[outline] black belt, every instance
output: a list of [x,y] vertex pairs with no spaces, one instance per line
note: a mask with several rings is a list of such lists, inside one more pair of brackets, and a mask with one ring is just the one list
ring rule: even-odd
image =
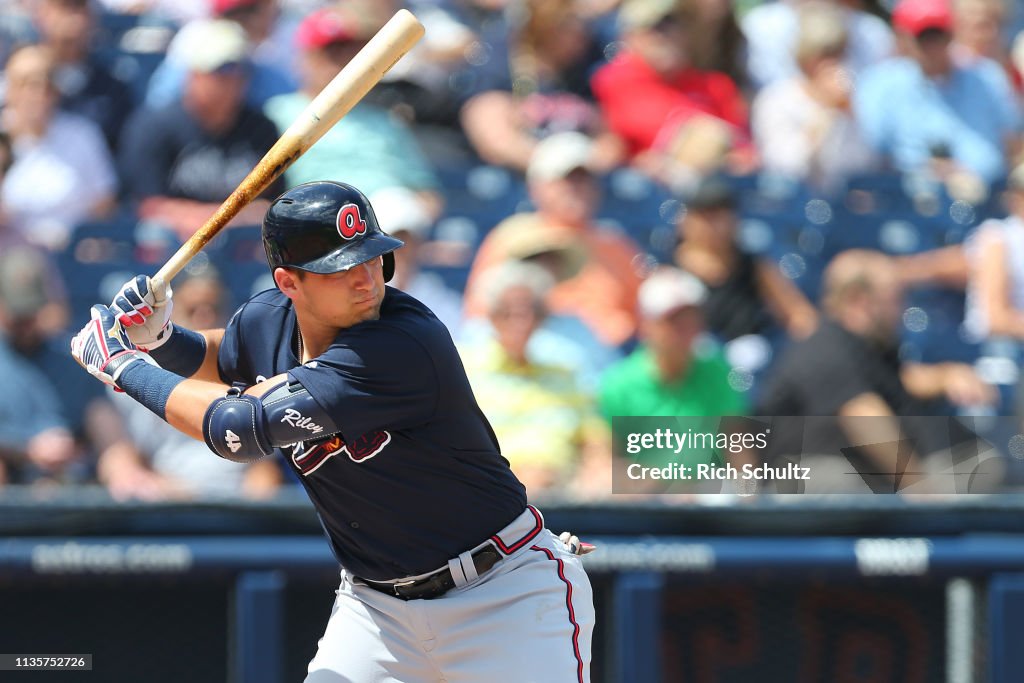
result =
[[[441,596],[456,586],[450,568],[446,568],[422,579],[414,581],[393,583],[379,582],[361,579],[370,588],[403,600],[433,599]],[[504,557],[491,545],[489,544],[472,554],[472,559],[478,575],[482,575],[496,565]]]

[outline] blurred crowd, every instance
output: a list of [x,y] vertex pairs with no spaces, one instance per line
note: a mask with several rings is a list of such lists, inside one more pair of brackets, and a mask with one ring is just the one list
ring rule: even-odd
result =
[[430,305],[455,337],[479,402],[495,428],[504,454],[532,493],[586,497],[611,495],[612,417],[750,415],[877,417],[892,423],[918,415],[1016,415],[1024,306],[1024,36],[1024,10],[1010,0],[178,0],[3,0],[0,21],[0,371],[0,483],[44,486],[99,482],[117,499],[161,500],[222,495],[266,497],[295,480],[273,459],[246,466],[221,461],[123,396],[105,392],[67,354],[68,340],[89,312],[133,273],[151,273],[216,209],[309,102],[399,7],[409,7],[426,26],[426,36],[348,116],[247,208],[174,283],[175,323],[198,329],[223,325],[237,304],[269,283],[257,228],[269,200],[291,185],[323,178],[351,183],[368,195],[383,229],[403,239],[393,283]]

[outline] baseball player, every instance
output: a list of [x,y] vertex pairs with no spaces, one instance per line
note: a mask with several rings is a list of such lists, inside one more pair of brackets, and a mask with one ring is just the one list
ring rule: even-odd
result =
[[444,325],[419,301],[385,284],[393,275],[395,250],[403,243],[381,231],[368,200],[354,187],[334,182],[312,182],[295,187],[273,201],[263,221],[263,241],[277,288],[255,295],[235,313],[225,329],[196,332],[170,324],[170,291],[155,291],[144,275],[127,282],[110,306],[93,306],[91,322],[72,340],[72,354],[94,376],[132,397],[180,430],[203,441],[220,457],[248,463],[280,449],[311,499],[342,570],[339,591],[325,632],[305,681],[562,683],[588,681],[594,615],[591,587],[578,556],[578,538],[551,534],[503,457],[490,426],[477,405],[455,347]]

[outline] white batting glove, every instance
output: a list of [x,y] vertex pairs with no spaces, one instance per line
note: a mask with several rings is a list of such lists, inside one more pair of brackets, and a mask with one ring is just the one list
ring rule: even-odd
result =
[[579,538],[570,532],[566,531],[561,533],[559,536],[560,541],[564,544],[569,552],[575,555],[582,556],[592,552],[597,549],[595,545],[580,541]]
[[168,284],[157,292],[150,277],[143,275],[138,275],[124,284],[113,299],[110,308],[132,343],[141,350],[150,351],[163,345],[169,338],[173,330],[173,325],[170,320],[173,308],[172,291]]
[[91,321],[71,340],[71,352],[76,361],[92,375],[104,383],[120,391],[118,380],[125,367],[134,362],[142,362],[155,363],[147,354],[140,351],[126,338],[112,310],[106,306],[96,305],[91,308]]

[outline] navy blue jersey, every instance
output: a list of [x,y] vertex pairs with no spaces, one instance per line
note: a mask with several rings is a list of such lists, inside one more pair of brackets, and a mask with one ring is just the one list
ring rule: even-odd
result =
[[249,386],[283,372],[302,384],[342,431],[335,436],[296,444],[283,454],[306,488],[341,564],[355,575],[377,581],[425,573],[439,567],[510,523],[526,506],[525,490],[500,454],[496,437],[476,402],[462,364],[447,329],[421,302],[389,286],[382,303],[380,320],[363,322],[341,331],[325,354],[301,366],[297,354],[297,321],[290,300],[276,289],[257,294],[235,313],[226,329],[217,360],[224,381]]

